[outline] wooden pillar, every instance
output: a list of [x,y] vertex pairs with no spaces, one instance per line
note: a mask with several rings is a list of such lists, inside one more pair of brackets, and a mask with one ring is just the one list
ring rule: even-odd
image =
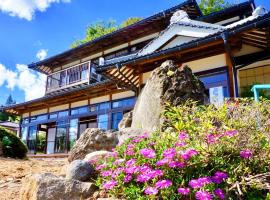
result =
[[233,61],[232,61],[231,57],[228,52],[225,53],[226,59],[226,64],[228,68],[229,88],[230,97],[235,97],[235,92],[234,77],[233,65]]

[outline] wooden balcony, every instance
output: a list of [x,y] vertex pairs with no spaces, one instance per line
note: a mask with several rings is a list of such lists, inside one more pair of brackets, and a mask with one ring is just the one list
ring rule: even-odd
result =
[[91,62],[87,62],[82,64],[73,66],[64,70],[54,73],[48,76],[47,77],[46,90],[46,94],[59,90],[82,84],[88,84],[94,82],[101,81],[98,79],[101,79],[100,75],[96,74],[95,68],[96,66],[95,65],[90,63]]

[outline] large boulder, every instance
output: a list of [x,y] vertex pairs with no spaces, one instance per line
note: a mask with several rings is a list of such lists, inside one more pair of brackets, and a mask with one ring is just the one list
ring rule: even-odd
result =
[[141,93],[139,96],[134,108],[133,113],[132,123],[131,127],[134,129],[141,129],[149,131],[154,131],[160,128],[160,126],[162,123],[161,114],[164,109],[165,104],[168,103],[174,106],[179,105],[189,99],[197,101],[199,103],[204,103],[206,96],[205,92],[205,88],[202,82],[197,78],[193,74],[191,69],[187,66],[181,67],[175,65],[173,61],[166,61],[158,68],[153,71]]
[[124,114],[122,119],[119,123],[118,125],[118,129],[120,130],[131,127],[132,123],[132,121],[133,111],[129,111],[131,112],[128,112]]
[[71,179],[82,181],[89,181],[90,178],[94,176],[95,172],[95,170],[91,164],[86,161],[82,160],[75,160],[70,163],[70,164],[67,168],[66,174],[66,178],[69,180],[73,180]]
[[69,199],[76,200],[86,199],[92,196],[97,189],[97,188],[93,183],[87,182],[82,182],[75,180],[68,180],[61,177],[58,177],[52,174],[48,173],[42,174],[35,174],[25,177],[22,182],[22,187],[20,195],[20,199],[23,200],[65,200]]
[[86,129],[85,131],[76,142],[70,153],[69,158],[68,156],[68,161],[71,162],[74,160],[83,160],[87,154],[97,151],[101,150],[105,150],[110,151],[114,148],[115,148],[118,143],[118,136],[116,132],[110,131],[106,131],[101,129],[95,128],[89,128],[91,129]]
[[126,128],[122,128],[122,129],[118,131],[118,136],[119,144],[121,144],[128,139],[131,138],[137,137],[145,134],[147,131],[140,129]]

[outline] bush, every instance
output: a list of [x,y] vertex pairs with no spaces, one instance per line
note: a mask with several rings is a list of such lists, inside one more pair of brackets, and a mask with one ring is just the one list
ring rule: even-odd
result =
[[4,156],[8,157],[17,158],[25,158],[27,153],[27,148],[26,146],[15,134],[8,130],[2,127],[0,127],[0,142],[1,142],[3,146],[3,150]]
[[270,196],[267,192],[269,184],[264,182],[270,177],[269,169],[270,159],[270,139],[269,135],[270,123],[270,102],[266,100],[258,103],[248,100],[243,100],[235,102],[229,102],[217,108],[212,105],[202,106],[197,106],[195,102],[187,102],[183,105],[178,107],[167,107],[164,113],[165,123],[163,132],[157,132],[130,139],[116,148],[112,156],[108,156],[107,160],[96,164],[96,168],[100,173],[97,183],[101,188],[106,190],[114,196],[129,199],[197,199],[201,200],[216,199],[266,199]]

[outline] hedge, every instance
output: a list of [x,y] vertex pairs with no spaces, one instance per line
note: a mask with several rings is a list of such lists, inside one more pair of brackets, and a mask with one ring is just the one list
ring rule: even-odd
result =
[[4,156],[8,157],[17,158],[25,158],[28,150],[25,144],[21,141],[19,137],[18,137],[12,132],[2,127],[0,127],[0,142],[1,142],[3,146],[3,150]]

